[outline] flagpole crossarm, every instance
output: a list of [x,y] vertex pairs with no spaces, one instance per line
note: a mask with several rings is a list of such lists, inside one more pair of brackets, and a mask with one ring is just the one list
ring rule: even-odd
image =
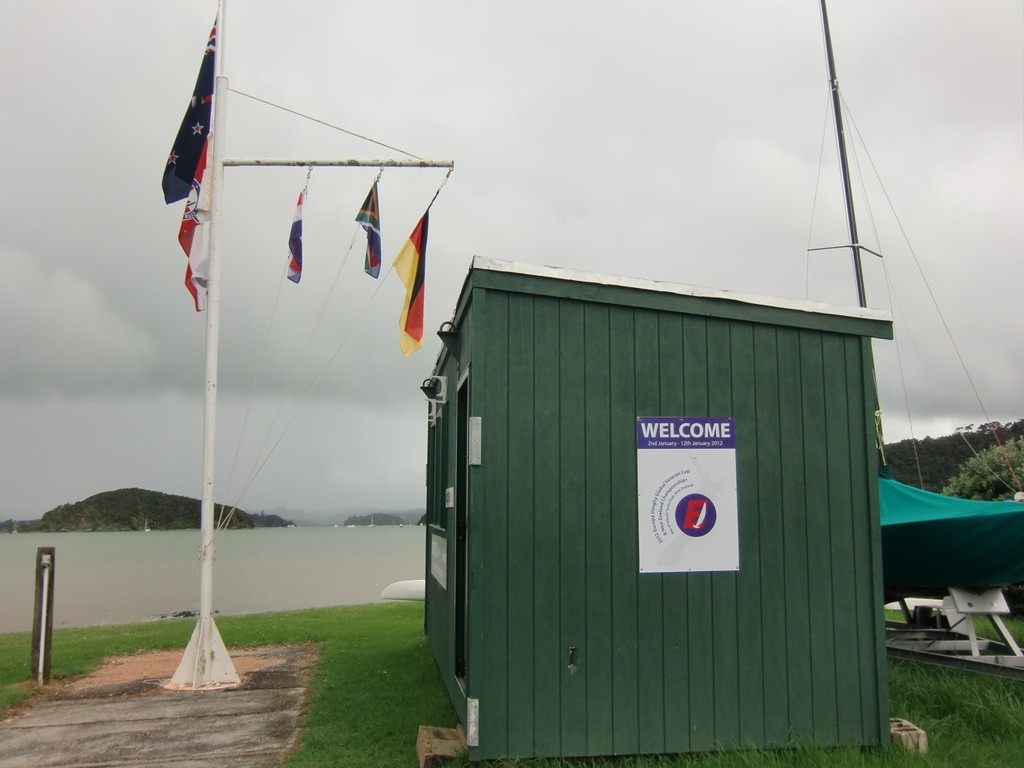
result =
[[454,161],[446,160],[442,161],[414,159],[406,160],[370,160],[348,159],[312,159],[290,158],[245,158],[236,157],[222,159],[222,165],[230,167],[303,167],[307,166],[328,167],[367,167],[390,168],[441,168],[454,169]]

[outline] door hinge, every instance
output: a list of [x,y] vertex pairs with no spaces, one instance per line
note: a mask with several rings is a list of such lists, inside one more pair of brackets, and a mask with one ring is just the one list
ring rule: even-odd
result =
[[477,416],[469,418],[468,455],[468,464],[471,466],[479,466],[482,462],[482,417]]
[[467,746],[474,747],[479,746],[479,700],[475,698],[467,698],[467,715],[466,734]]

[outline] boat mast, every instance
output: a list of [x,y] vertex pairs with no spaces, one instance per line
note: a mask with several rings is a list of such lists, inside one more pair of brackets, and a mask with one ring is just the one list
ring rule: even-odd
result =
[[[847,218],[859,306],[863,308],[867,307],[861,256],[862,247],[859,241],[852,191],[845,134],[842,117],[841,102],[826,7],[826,0],[820,0],[821,12],[832,100]],[[878,459],[881,466],[886,466],[880,405],[876,372],[872,364],[871,372],[874,402],[874,416]]]
[[838,146],[851,249],[853,253],[854,268],[859,305],[862,309],[867,306],[861,259],[861,250],[857,229],[844,128],[842,118],[841,102],[829,27],[825,0],[820,1],[829,76]]

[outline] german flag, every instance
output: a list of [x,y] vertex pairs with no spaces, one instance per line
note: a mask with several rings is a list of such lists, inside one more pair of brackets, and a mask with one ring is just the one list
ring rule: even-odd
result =
[[408,355],[422,347],[424,310],[425,274],[429,211],[429,207],[414,229],[409,239],[395,258],[393,267],[406,287],[406,296],[399,321],[400,333],[400,347],[404,355]]

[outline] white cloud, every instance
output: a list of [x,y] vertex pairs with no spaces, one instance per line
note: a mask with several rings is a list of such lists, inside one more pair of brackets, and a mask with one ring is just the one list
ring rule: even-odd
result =
[[141,330],[134,327],[109,304],[93,284],[69,272],[58,269],[46,269],[43,263],[26,255],[0,251],[0,273],[8,276],[0,285],[0,323],[7,331],[0,338],[0,357],[6,362],[0,372],[0,390],[9,395],[14,394],[31,398],[54,393],[108,392],[119,393],[150,382],[158,364],[158,355],[152,340]]
[[[222,47],[232,87],[429,158],[456,161],[456,170],[431,212],[426,326],[430,331],[449,318],[472,255],[848,304],[855,300],[848,252],[805,253],[806,246],[839,245],[846,237],[828,105],[820,21],[815,6],[651,0],[629,6],[603,1],[422,4],[410,0],[354,6],[319,0],[289,4],[232,2]],[[138,485],[193,495],[198,484],[205,317],[194,313],[182,282],[185,259],[175,238],[182,208],[163,204],[157,180],[193,85],[216,3],[186,0],[172,5],[110,0],[99,5],[15,3],[0,27],[0,44],[13,65],[0,74],[0,100],[19,109],[5,124],[5,179],[0,191],[0,315],[6,331],[0,344],[1,510],[42,509],[107,488]],[[840,80],[859,137],[861,238],[887,255],[864,261],[870,304],[885,308],[893,291],[907,392],[916,421],[977,423],[984,419],[902,238],[905,231],[991,417],[1020,418],[1024,360],[1018,344],[1024,219],[1019,6],[998,0],[942,8],[927,0],[868,1],[829,7]],[[317,387],[245,503],[258,508],[330,507],[339,496],[405,506],[421,492],[423,413],[418,384],[431,368],[439,344],[429,331],[425,350],[407,359],[397,353],[398,280],[378,286],[361,275],[362,241],[352,219],[377,169],[314,170],[306,207],[306,273],[300,286],[281,285],[287,232],[306,169],[231,169],[226,176],[223,227],[218,481],[228,471],[246,403],[254,391],[251,435],[263,435],[279,403],[294,405]],[[395,157],[399,154],[231,93],[226,151],[232,156]],[[393,170],[381,180],[385,260],[388,265],[444,177],[444,172]],[[906,428],[898,360],[879,343],[879,379],[891,433]],[[315,320],[353,235],[349,262],[319,324]],[[372,457],[383,450],[403,468],[397,475]],[[895,203],[900,225],[888,215],[885,194]],[[395,454],[396,435],[414,446]]]

